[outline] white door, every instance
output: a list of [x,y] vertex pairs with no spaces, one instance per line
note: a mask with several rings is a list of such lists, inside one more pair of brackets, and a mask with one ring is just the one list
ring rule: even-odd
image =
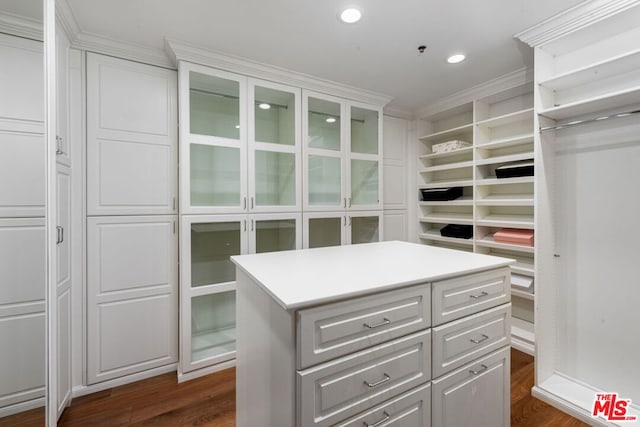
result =
[[177,212],[177,78],[175,71],[90,53],[87,56],[87,215],[170,214]]
[[87,379],[90,384],[177,362],[177,314],[178,271],[177,266],[177,216],[125,216],[120,217],[90,217],[87,221],[87,279],[88,283],[87,368]]

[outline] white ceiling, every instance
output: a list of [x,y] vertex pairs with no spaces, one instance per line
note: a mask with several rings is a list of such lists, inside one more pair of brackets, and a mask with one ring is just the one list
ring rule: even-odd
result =
[[[582,1],[580,0],[202,0],[66,0],[81,30],[153,48],[163,49],[165,37],[182,41],[211,50],[234,55],[393,96],[392,106],[412,110],[456,92],[526,66],[532,66],[532,50],[513,38],[514,34]],[[362,10],[363,18],[359,23],[351,25],[340,23],[336,17],[340,9],[353,4]],[[467,61],[450,66],[444,59],[453,52],[467,53]],[[417,46],[425,44],[429,47],[423,55],[417,55]],[[15,4],[21,0],[1,0]]]

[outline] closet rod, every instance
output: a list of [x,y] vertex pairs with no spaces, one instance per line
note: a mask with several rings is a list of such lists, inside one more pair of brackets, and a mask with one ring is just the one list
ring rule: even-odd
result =
[[[562,129],[580,125],[600,121],[617,118],[621,118],[640,113],[640,109],[636,110],[621,112],[595,118],[591,119],[579,120],[574,121],[553,126],[544,127],[540,127],[538,131],[543,132]],[[543,114],[542,117],[546,117]]]
[[[211,91],[200,89],[190,88],[191,91],[206,94],[220,97],[228,99],[237,100],[240,98],[234,95],[229,95]],[[256,105],[263,103],[267,103],[272,106],[277,108],[288,109],[288,106],[279,104],[275,104],[270,102],[259,101],[257,100],[255,101]],[[313,114],[320,115],[327,117],[336,117],[338,116],[326,113],[312,111],[308,111]],[[351,121],[360,123],[364,124],[366,120],[358,119],[351,119]]]

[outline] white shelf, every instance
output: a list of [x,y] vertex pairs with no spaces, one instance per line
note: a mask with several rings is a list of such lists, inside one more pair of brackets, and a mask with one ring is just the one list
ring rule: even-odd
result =
[[471,154],[474,147],[470,146],[470,147],[461,148],[456,150],[446,152],[438,153],[433,153],[419,156],[419,159],[423,160],[440,159],[448,157],[459,156],[466,153]]
[[467,180],[451,180],[433,181],[429,183],[420,185],[418,189],[444,188],[449,187],[458,187],[473,186],[473,179]]
[[453,200],[445,201],[420,201],[419,204],[421,206],[473,206],[473,198],[469,196],[464,196]]
[[535,349],[535,341],[534,324],[517,318],[511,317],[511,333],[512,347],[531,355],[534,355]]
[[524,275],[531,277],[535,276],[535,270],[533,264],[516,259],[516,262],[513,264],[511,264],[511,272]]
[[[473,124],[469,123],[464,125],[453,128],[419,137],[419,141],[420,140],[424,142],[444,140],[448,138],[457,136],[472,132]],[[470,140],[466,142],[471,142]]]
[[490,128],[496,127],[529,119],[533,120],[533,116],[534,110],[533,108],[526,109],[510,113],[496,117],[480,121],[476,123],[479,126]]
[[476,162],[477,165],[487,165],[492,164],[512,162],[524,160],[531,160],[535,157],[533,151],[527,152],[514,154],[495,157],[491,157],[486,159],[481,159]]
[[457,169],[466,168],[471,168],[473,165],[473,161],[470,160],[468,161],[451,163],[442,165],[432,166],[422,168],[419,172],[423,173],[440,171]]
[[218,329],[198,334],[194,334],[192,338],[192,361],[196,362],[221,356],[227,354],[231,354],[235,352],[235,347],[236,327],[228,327],[230,328]]
[[526,177],[502,178],[496,178],[494,177],[476,180],[476,185],[498,185],[509,184],[534,183],[534,176],[524,176]]
[[441,236],[439,232],[429,232],[425,233],[420,233],[419,236],[420,239],[453,243],[471,246],[473,245],[473,238],[467,239],[448,237]]
[[515,228],[534,229],[534,220],[533,216],[521,215],[498,214],[494,215],[492,214],[477,220],[476,224],[481,226],[498,227]]
[[425,215],[419,218],[419,222],[423,222],[436,223],[449,224],[472,225],[473,221],[472,214],[450,213],[440,213],[434,214]]
[[508,250],[532,254],[534,253],[534,247],[530,246],[511,244],[496,242],[491,235],[489,235],[475,241],[480,246],[498,249]]
[[627,105],[636,104],[640,102],[640,86],[634,86],[634,87],[602,95],[542,110],[538,114],[544,117],[556,120],[566,119],[596,112],[615,109]]
[[524,291],[517,290],[512,288],[511,291],[511,295],[520,298],[532,301],[534,301],[535,297],[533,293],[531,293]]
[[492,195],[486,196],[476,201],[476,205],[481,206],[534,206],[534,196],[531,194],[500,194],[498,195]]
[[640,49],[638,49],[596,63],[563,73],[552,78],[539,82],[540,86],[556,91],[561,91],[590,83],[599,80],[637,70],[640,66]]
[[526,134],[518,135],[510,137],[498,139],[485,143],[477,145],[476,148],[481,149],[486,149],[490,150],[510,147],[515,146],[522,145],[527,143],[533,144],[534,133],[528,133]]

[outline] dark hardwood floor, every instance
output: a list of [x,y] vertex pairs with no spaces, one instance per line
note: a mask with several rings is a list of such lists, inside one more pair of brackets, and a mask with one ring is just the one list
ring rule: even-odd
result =
[[[59,426],[168,426],[217,426],[222,427],[235,426],[235,369],[229,369],[177,385],[175,373],[170,373],[74,399],[71,406],[66,409],[59,422]],[[511,358],[511,427],[571,427],[587,425],[531,396],[530,390],[533,385],[533,357],[512,349]],[[35,410],[17,416],[0,419],[0,427],[9,426],[42,426],[42,410]]]

